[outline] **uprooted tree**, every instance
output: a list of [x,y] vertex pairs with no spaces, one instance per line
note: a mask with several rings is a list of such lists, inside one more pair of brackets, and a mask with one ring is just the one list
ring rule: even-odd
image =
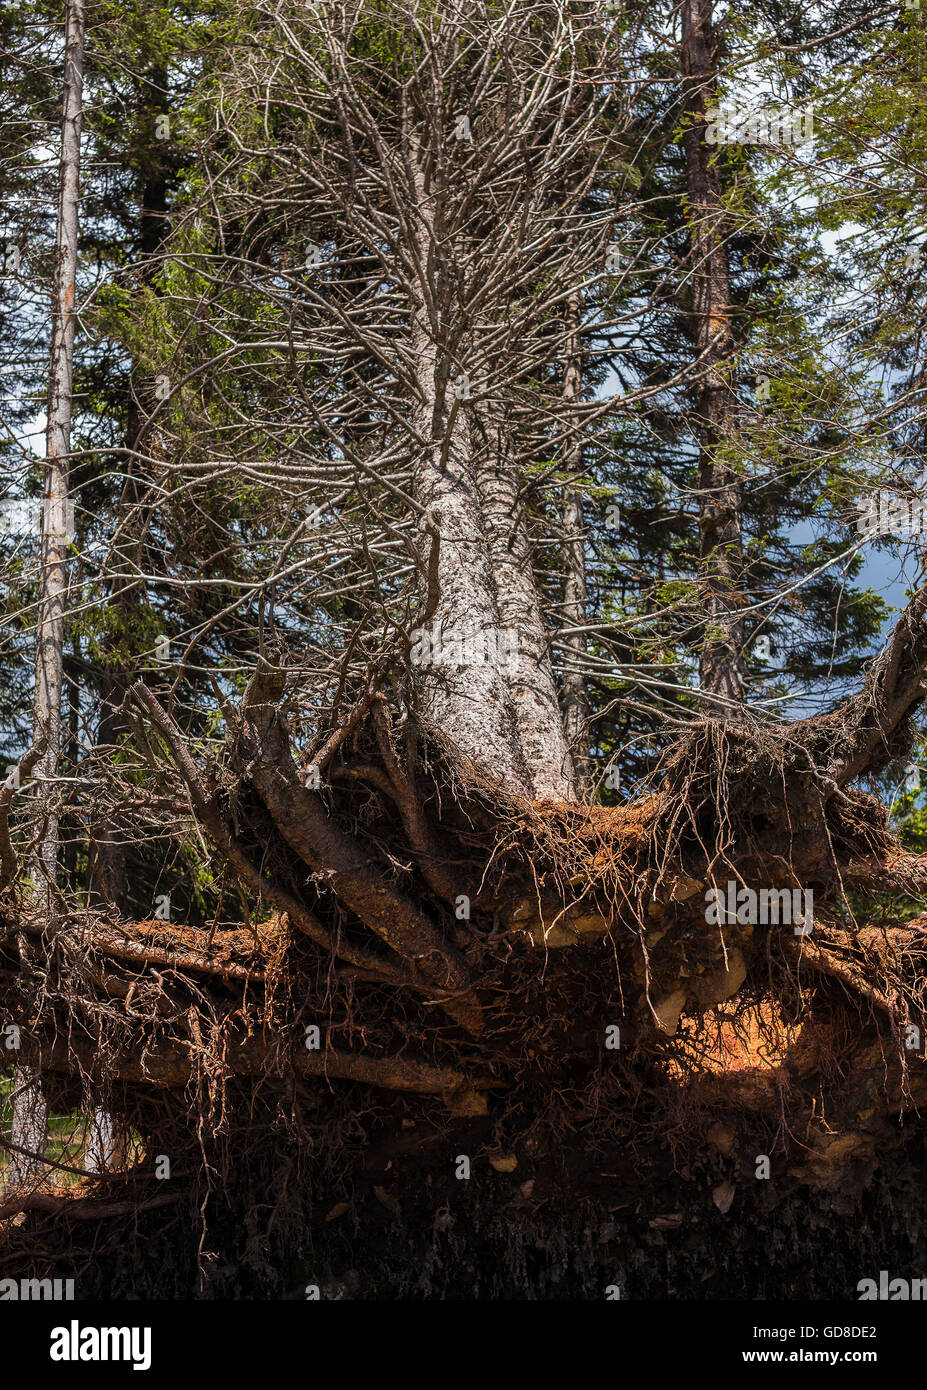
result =
[[[633,26],[583,5],[432,7],[245,7],[254,30],[231,64],[207,69],[189,115],[210,180],[192,180],[133,280],[94,290],[99,321],[132,361],[132,440],[75,449],[78,482],[99,491],[100,556],[81,573],[83,606],[142,616],[87,639],[106,673],[107,732],[29,800],[47,740],[30,748],[0,794],[0,1010],[53,1110],[105,1114],[132,1139],[130,1160],[68,1189],[47,1178],[10,1188],[0,1208],[21,1268],[62,1266],[95,1292],[282,1292],[307,1281],[360,1294],[392,1277],[397,1292],[549,1290],[558,1261],[597,1297],[601,1239],[647,1247],[634,1222],[656,1231],[684,1220],[675,1182],[704,1187],[717,1220],[746,1187],[768,1178],[781,1206],[809,1189],[853,1202],[913,1136],[927,1091],[923,954],[927,859],[904,848],[880,798],[860,785],[909,756],[927,675],[927,589],[916,590],[881,653],[830,709],[788,723],[747,702],[748,646],[762,608],[745,535],[748,503],[729,440],[747,427],[735,358],[746,349],[729,263],[724,171],[705,135],[720,61],[710,4],[687,0],[680,13],[678,233],[690,260],[670,307],[637,270],[669,233],[647,228],[648,185],[629,176],[641,130],[613,65]],[[595,678],[636,665],[619,618],[597,624],[584,597],[595,537],[585,534],[583,491],[601,482],[619,427],[678,387],[687,403],[695,548],[686,592],[643,656],[688,634],[702,677],[654,703],[643,726],[661,737],[644,794],[597,804],[589,771]],[[62,822],[89,862],[133,844],[159,865],[145,918],[81,888],[79,856],[37,893],[24,874],[52,784]],[[691,361],[609,393],[605,372],[650,313],[647,293],[686,324]],[[349,1253],[358,1228],[368,1188],[387,1236],[374,1260]],[[401,1277],[387,1250],[394,1230],[425,1262]],[[170,887],[192,873],[191,844],[211,911]],[[104,493],[100,456],[119,460],[120,489]],[[142,1242],[175,1265],[133,1263]],[[646,682],[623,692],[636,709]]]

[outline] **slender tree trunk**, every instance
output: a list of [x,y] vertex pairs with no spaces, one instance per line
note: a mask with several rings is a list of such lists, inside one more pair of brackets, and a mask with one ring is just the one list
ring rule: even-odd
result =
[[[571,657],[579,667],[587,649],[583,632],[568,632],[563,638],[567,666],[562,683],[565,736],[573,758],[576,792],[582,799],[589,789],[591,769],[588,753],[590,709],[585,679],[581,670],[570,670]],[[563,560],[565,572],[562,617],[564,628],[582,627],[587,620],[586,559],[586,533],[583,509],[583,494],[580,489],[568,487],[565,491],[563,507]],[[563,397],[568,402],[579,400],[582,388],[582,345],[580,333],[581,306],[578,297],[572,297],[568,304],[567,337]],[[570,449],[566,461],[568,471],[578,475],[582,468],[582,444],[577,440]]]
[[[685,107],[690,121],[685,137],[686,174],[696,341],[703,367],[708,369],[696,399],[699,446],[699,514],[701,566],[708,622],[699,664],[702,688],[736,703],[745,697],[746,669],[743,652],[745,633],[741,584],[743,563],[742,534],[743,483],[741,477],[718,456],[718,450],[736,427],[736,400],[722,365],[733,349],[730,280],[720,177],[706,138],[706,111],[715,103],[719,45],[712,23],[712,0],[682,0],[682,47]],[[713,707],[711,713],[724,714],[724,707]]]
[[[34,738],[45,742],[45,750],[37,767],[40,834],[33,863],[34,907],[50,928],[54,925],[59,837],[56,785],[61,735],[64,627],[67,587],[69,465],[73,378],[84,31],[84,0],[68,0],[65,34],[65,60],[59,192],[52,313],[52,336],[47,415],[45,479],[35,665]],[[35,1156],[45,1153],[47,1118],[39,1071],[22,1065],[14,1074],[13,1139]],[[10,1179],[31,1182],[42,1174],[41,1158],[15,1154]]]
[[50,916],[53,908],[58,850],[58,821],[53,781],[57,774],[61,732],[64,624],[67,590],[69,467],[72,406],[78,219],[80,140],[82,120],[83,0],[70,0],[67,13],[65,72],[56,259],[52,314],[52,343],[48,400],[40,591],[37,628],[34,715],[36,738],[45,740],[46,748],[37,770],[46,782],[40,791],[45,827],[38,849],[39,892],[45,894]]
[[15,1188],[33,1185],[40,1181],[44,1173],[44,1166],[40,1156],[44,1154],[47,1141],[47,1110],[41,1084],[41,1073],[36,1067],[19,1063],[14,1069],[12,1103],[11,1150],[7,1179],[8,1187]]
[[125,1167],[127,1156],[127,1147],[125,1129],[106,1108],[96,1107],[92,1113],[84,1160],[85,1170],[92,1173],[101,1173],[120,1170]]

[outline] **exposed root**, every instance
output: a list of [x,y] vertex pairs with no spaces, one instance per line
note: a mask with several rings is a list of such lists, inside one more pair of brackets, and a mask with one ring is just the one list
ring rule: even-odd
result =
[[[104,1102],[144,1138],[146,1153],[181,1153],[196,1202],[211,1202],[217,1173],[234,1187],[236,1171],[260,1172],[283,1141],[319,1158],[334,1124],[343,1163],[368,1141],[358,1116],[390,1126],[389,1095],[455,1123],[492,1124],[498,1135],[594,1163],[596,1153],[668,1133],[674,1163],[709,1131],[736,1136],[757,1125],[771,1126],[763,1142],[801,1180],[835,1183],[898,1140],[896,1119],[927,1098],[922,1049],[910,1040],[927,1036],[923,980],[927,920],[868,922],[862,891],[920,885],[921,864],[900,850],[873,798],[840,789],[816,760],[813,738],[787,730],[700,723],[669,750],[655,792],[626,808],[591,807],[513,797],[419,726],[398,738],[375,691],[323,745],[328,777],[316,792],[304,786],[288,743],[279,679],[266,670],[247,696],[225,768],[198,769],[161,705],[142,690],[137,695],[170,752],[178,783],[217,856],[255,898],[285,910],[244,926],[205,930],[157,921],[115,923],[74,904],[51,934],[8,896],[0,968],[6,1016],[21,1026],[27,1054],[70,1105]],[[712,921],[705,900],[749,891],[778,905],[813,892],[813,914],[797,936],[793,919],[762,922],[734,911]],[[82,1209],[119,1224],[125,1198],[110,1190],[105,1201],[81,1195]],[[75,1197],[40,1194],[19,1210],[38,1216]],[[334,1180],[326,1158],[306,1191]]]

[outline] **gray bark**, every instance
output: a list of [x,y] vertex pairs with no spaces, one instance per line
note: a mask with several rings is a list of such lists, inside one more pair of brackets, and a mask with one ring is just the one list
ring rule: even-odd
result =
[[416,366],[418,400],[414,420],[423,444],[414,463],[414,495],[440,536],[437,582],[440,596],[428,629],[434,640],[420,669],[418,685],[424,714],[453,741],[464,756],[480,763],[514,792],[529,795],[532,788],[517,737],[514,707],[506,676],[495,656],[505,645],[492,565],[488,551],[474,471],[470,404],[460,399],[450,382],[456,372],[449,360],[441,304],[434,301],[429,285],[438,239],[436,224],[439,211],[421,150],[412,146],[420,301],[412,305],[411,347]]
[[[45,481],[40,592],[36,640],[34,713],[36,738],[46,738],[46,748],[36,772],[47,780],[56,778],[60,746],[64,623],[67,587],[69,460],[71,430],[75,320],[84,17],[83,0],[70,0],[67,11],[65,68],[56,259],[52,312],[52,342],[47,414]],[[58,844],[57,815],[51,786],[44,791],[49,825],[39,848],[40,868],[44,873],[46,895],[51,902],[56,868]]]
[[[45,750],[36,768],[38,782],[37,807],[43,828],[32,864],[34,884],[33,907],[51,929],[54,925],[59,837],[56,787],[61,735],[64,627],[67,587],[69,463],[72,407],[83,67],[84,29],[84,0],[69,0],[66,17],[59,195],[52,311],[52,335],[47,414],[45,479],[35,656],[34,739],[45,741]],[[38,1071],[21,1066],[16,1072],[13,1123],[13,1140],[36,1155],[45,1153],[47,1112]],[[36,1180],[42,1173],[42,1163],[38,1157],[17,1156],[15,1172],[18,1181]]]
[[126,1137],[124,1129],[107,1110],[97,1107],[92,1114],[83,1167],[90,1173],[103,1173],[117,1171],[124,1167],[126,1162]]
[[[45,1151],[47,1139],[47,1110],[42,1090],[40,1070],[20,1063],[14,1070],[13,1079],[11,1142],[14,1147],[10,1154],[7,1181],[8,1188],[13,1189],[37,1185],[46,1170],[41,1158]],[[15,1152],[21,1148],[23,1153]]]
[[533,569],[533,559],[515,465],[508,459],[503,423],[490,417],[488,456],[476,473],[482,514],[497,593],[499,620],[504,630],[514,634],[505,671],[515,711],[517,735],[534,797],[571,800],[575,798],[573,764],[564,731],[549,648],[549,643]]

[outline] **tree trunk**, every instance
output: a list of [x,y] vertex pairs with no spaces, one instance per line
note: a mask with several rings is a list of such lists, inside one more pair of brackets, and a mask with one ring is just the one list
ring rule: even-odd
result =
[[83,1167],[90,1173],[102,1173],[118,1171],[125,1167],[126,1159],[126,1138],[124,1129],[105,1108],[97,1107],[92,1114]]
[[499,619],[507,638],[505,671],[514,706],[519,744],[535,797],[574,800],[575,789],[572,759],[565,735],[549,648],[549,636],[542,615],[516,465],[509,457],[503,421],[490,409],[484,413],[488,446],[486,461],[478,468],[477,481],[498,601]]
[[696,430],[699,442],[699,515],[701,571],[708,620],[700,658],[701,687],[722,700],[710,712],[722,715],[745,697],[746,669],[743,652],[745,633],[741,590],[743,485],[741,477],[717,455],[736,425],[736,400],[722,366],[732,352],[731,295],[720,177],[706,138],[706,111],[714,104],[719,45],[712,23],[712,0],[684,0],[682,11],[682,48],[685,108],[690,121],[685,136],[686,177],[691,238],[691,257],[695,335],[704,377],[696,393]]
[[[68,507],[75,315],[84,25],[84,0],[71,0],[67,8],[59,197],[52,313],[52,335],[48,403],[40,585],[36,637],[34,712],[34,739],[45,743],[36,771],[40,781],[36,800],[41,829],[33,862],[34,908],[49,929],[54,926],[59,833],[55,783],[60,749],[62,705],[64,624],[67,591]],[[35,1154],[44,1153],[47,1117],[39,1073],[29,1068],[16,1069],[13,1132],[24,1137],[23,1147]],[[42,1170],[40,1159],[21,1156],[16,1175],[24,1180],[38,1176]]]
[[47,1138],[47,1111],[41,1083],[41,1072],[34,1067],[20,1063],[14,1070],[13,1079],[11,1140],[13,1147],[10,1157],[6,1186],[11,1190],[31,1186],[40,1181],[45,1170],[41,1158],[45,1151]]
[[58,853],[57,815],[51,782],[57,775],[61,729],[64,619],[67,591],[69,459],[71,429],[77,252],[80,137],[82,120],[83,0],[71,0],[67,15],[65,73],[56,258],[52,313],[52,341],[48,400],[40,589],[37,625],[34,712],[36,740],[45,739],[46,746],[36,774],[47,781],[38,794],[47,823],[38,850],[39,870],[44,880],[37,885],[44,892],[51,911]]
[[481,764],[511,790],[529,796],[531,789],[528,771],[518,741],[514,707],[508,683],[498,660],[504,641],[493,572],[474,474],[470,410],[463,382],[453,385],[454,372],[440,342],[444,306],[429,293],[429,271],[440,238],[436,224],[441,209],[431,188],[421,147],[413,144],[412,156],[416,213],[419,302],[412,305],[411,347],[416,366],[418,400],[415,423],[423,442],[414,468],[414,496],[439,534],[436,604],[417,658],[422,666],[419,688],[424,713],[456,746],[464,756]]

